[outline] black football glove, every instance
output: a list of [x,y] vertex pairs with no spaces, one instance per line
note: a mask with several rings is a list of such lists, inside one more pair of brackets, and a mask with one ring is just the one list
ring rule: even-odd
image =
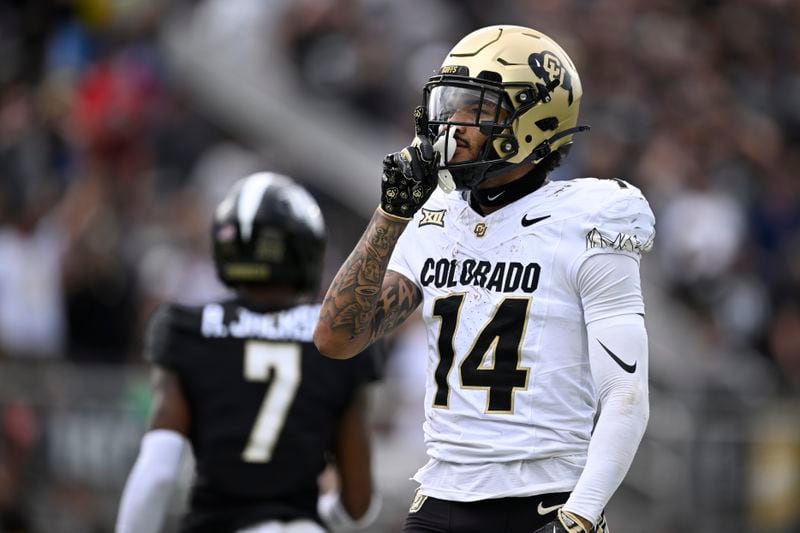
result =
[[411,145],[398,152],[387,155],[383,161],[380,208],[386,213],[409,221],[428,199],[437,185],[438,156],[435,152],[428,134],[427,110],[419,105],[414,112],[416,135]]
[[609,533],[607,529],[603,514],[598,521],[598,524],[588,531],[581,526],[580,522],[569,512],[562,509],[558,509],[556,518],[547,524],[534,531],[534,533]]

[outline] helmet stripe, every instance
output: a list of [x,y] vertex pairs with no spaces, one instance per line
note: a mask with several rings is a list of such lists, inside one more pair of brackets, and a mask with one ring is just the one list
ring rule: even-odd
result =
[[242,187],[238,198],[237,207],[237,215],[239,223],[241,237],[243,241],[249,241],[252,235],[253,224],[264,194],[266,190],[273,182],[274,178],[272,173],[265,172],[261,172],[252,175],[246,179]]

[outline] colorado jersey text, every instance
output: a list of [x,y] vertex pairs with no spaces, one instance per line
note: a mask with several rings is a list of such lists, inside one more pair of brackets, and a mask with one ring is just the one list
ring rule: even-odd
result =
[[[487,216],[478,215],[459,194],[437,191],[406,228],[388,266],[416,283],[423,295],[422,313],[428,329],[428,364],[425,436],[431,458],[463,465],[518,461],[535,462],[563,456],[585,461],[596,408],[595,395],[589,366],[585,322],[575,276],[585,259],[595,254],[624,254],[636,260],[652,246],[655,222],[651,209],[639,190],[625,181],[589,178],[545,183],[539,190]],[[422,224],[426,212],[437,212],[437,224]],[[554,485],[541,490],[562,489],[567,485]],[[630,311],[644,313],[644,308]]]

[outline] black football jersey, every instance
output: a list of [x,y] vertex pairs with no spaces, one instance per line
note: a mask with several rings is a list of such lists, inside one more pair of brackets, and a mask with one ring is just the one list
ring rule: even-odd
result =
[[319,521],[316,511],[318,493],[317,478],[326,465],[326,452],[332,450],[338,420],[360,386],[378,378],[376,355],[369,351],[343,362],[321,356],[311,341],[319,313],[319,305],[305,305],[283,310],[257,311],[235,300],[197,307],[163,305],[150,320],[146,344],[146,356],[151,362],[174,371],[179,376],[191,412],[190,440],[196,460],[196,474],[190,500],[190,508],[182,524],[184,532],[231,531],[262,521],[307,518]]

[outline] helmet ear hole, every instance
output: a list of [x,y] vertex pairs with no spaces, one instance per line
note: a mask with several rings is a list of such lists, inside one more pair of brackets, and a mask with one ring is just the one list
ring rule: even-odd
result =
[[559,122],[558,118],[554,116],[550,116],[541,119],[535,122],[536,126],[543,132],[548,131],[554,131],[558,128]]

